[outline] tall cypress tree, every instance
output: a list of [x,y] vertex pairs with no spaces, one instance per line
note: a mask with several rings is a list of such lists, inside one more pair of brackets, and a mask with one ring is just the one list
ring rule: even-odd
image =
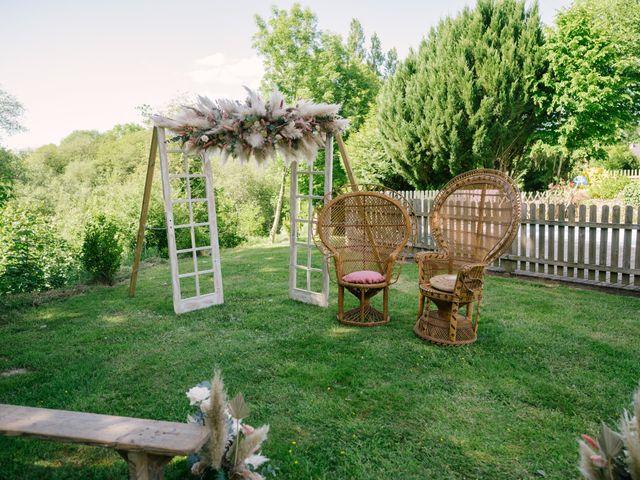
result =
[[532,94],[545,70],[542,46],[544,41],[541,22],[536,4],[527,9],[523,0],[480,0],[474,9],[465,8],[457,17],[444,19],[429,34],[416,51],[412,51],[384,86],[379,99],[379,125],[386,153],[394,160],[407,180],[417,188],[441,185],[453,176],[473,168],[484,167],[497,168],[519,176],[526,168],[523,155],[530,135],[543,121],[537,116]]

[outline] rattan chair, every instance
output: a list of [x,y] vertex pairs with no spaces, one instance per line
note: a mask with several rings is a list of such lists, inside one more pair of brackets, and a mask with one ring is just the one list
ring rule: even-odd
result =
[[[320,248],[327,258],[333,258],[338,287],[338,319],[341,323],[360,326],[373,326],[389,323],[388,302],[388,287],[397,280],[399,273],[396,263],[412,233],[412,224],[410,211],[404,206],[400,200],[384,192],[361,191],[342,194],[332,199],[317,213],[316,230]],[[359,307],[344,312],[344,292],[345,288],[360,301]],[[383,311],[381,312],[370,305],[369,300],[381,290],[383,294]]]
[[[485,267],[501,255],[512,243],[519,227],[521,211],[521,198],[519,190],[511,178],[498,170],[480,169],[457,176],[442,189],[434,200],[429,219],[431,234],[438,251],[418,253],[415,258],[419,266],[419,295],[418,318],[414,328],[416,335],[426,340],[445,345],[462,345],[476,341],[484,279]],[[429,309],[432,301],[438,309]],[[464,316],[458,312],[464,307],[466,312]]]

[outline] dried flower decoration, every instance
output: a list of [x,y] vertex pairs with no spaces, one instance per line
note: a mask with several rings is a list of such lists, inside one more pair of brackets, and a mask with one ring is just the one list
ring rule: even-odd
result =
[[340,105],[323,103],[317,104],[301,100],[294,106],[287,106],[281,93],[273,91],[266,102],[257,93],[245,87],[249,95],[244,103],[227,99],[220,99],[215,102],[206,97],[199,96],[195,106],[183,106],[175,119],[153,114],[151,118],[156,126],[168,128],[177,135],[171,139],[180,142],[184,151],[188,153],[205,151],[219,154],[224,162],[229,156],[245,162],[254,157],[259,164],[274,157],[279,152],[288,164],[298,159],[303,159],[312,164],[319,148],[323,146],[327,135],[343,131],[347,126],[347,121],[339,115]]

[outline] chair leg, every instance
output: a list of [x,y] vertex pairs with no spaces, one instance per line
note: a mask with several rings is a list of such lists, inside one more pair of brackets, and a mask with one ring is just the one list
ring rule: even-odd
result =
[[420,319],[424,312],[425,298],[421,291],[419,294],[418,313],[418,317],[417,315],[418,320]]
[[389,317],[388,310],[388,298],[389,288],[388,286],[384,288],[383,293],[383,321],[387,321]]
[[479,295],[477,301],[476,311],[474,329],[474,333],[477,333],[478,324],[480,319],[480,308],[482,300],[482,295]]
[[361,289],[360,290],[360,320],[361,322],[365,322],[365,314],[366,316],[365,309],[367,301],[365,297],[365,289],[363,288]]
[[344,316],[344,286],[340,285],[338,285],[338,319],[343,322]]
[[456,341],[457,331],[457,319],[456,315],[460,306],[456,303],[452,303],[449,321],[449,339],[452,343]]

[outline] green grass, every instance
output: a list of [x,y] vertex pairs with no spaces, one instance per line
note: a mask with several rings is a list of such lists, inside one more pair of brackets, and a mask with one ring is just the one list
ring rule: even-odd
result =
[[[93,288],[76,296],[13,312],[0,322],[0,371],[22,367],[30,373],[0,379],[0,402],[167,420],[183,421],[190,410],[184,392],[221,367],[230,395],[242,390],[252,407],[251,424],[269,423],[272,431],[263,451],[286,479],[514,479],[537,478],[535,471],[544,470],[548,479],[576,479],[577,437],[584,432],[596,433],[601,419],[614,424],[640,379],[640,299],[501,277],[488,277],[477,344],[461,348],[444,348],[420,341],[412,332],[417,301],[415,265],[408,265],[391,295],[391,324],[375,328],[350,328],[336,323],[335,291],[329,309],[300,304],[287,298],[287,248],[254,246],[223,251],[225,304],[180,316],[173,315],[168,265],[154,266],[141,271],[137,297],[127,298],[127,284]],[[112,450],[0,436],[0,479],[97,479],[126,478],[126,466]],[[186,460],[179,458],[167,468],[167,479],[187,478]]]

